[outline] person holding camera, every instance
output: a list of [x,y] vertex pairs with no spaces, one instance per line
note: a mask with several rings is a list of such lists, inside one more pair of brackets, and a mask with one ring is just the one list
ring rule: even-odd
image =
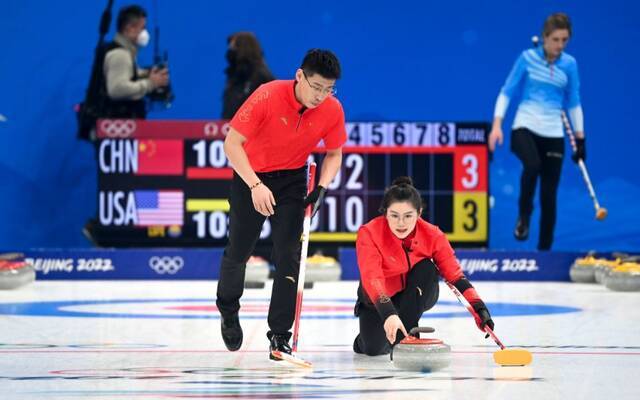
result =
[[103,73],[106,92],[102,118],[135,118],[142,119],[146,117],[146,110],[144,100],[144,96],[159,88],[169,86],[169,73],[167,68],[154,67],[146,70],[138,68],[136,61],[138,48],[146,46],[149,42],[150,36],[146,28],[146,12],[142,7],[134,5],[121,8],[117,20],[117,32],[112,42],[108,44],[104,52]]
[[145,96],[161,95],[165,100],[173,98],[169,84],[169,72],[166,66],[158,65],[148,69],[139,68],[136,61],[138,49],[149,44],[150,36],[146,28],[146,11],[138,5],[132,5],[121,8],[117,18],[117,31],[112,42],[104,44],[103,39],[107,32],[110,21],[110,8],[104,11],[100,26],[100,36],[95,54],[89,83],[84,101],[76,106],[78,125],[78,138],[91,141],[96,140],[96,121],[101,118],[128,119],[146,119]]

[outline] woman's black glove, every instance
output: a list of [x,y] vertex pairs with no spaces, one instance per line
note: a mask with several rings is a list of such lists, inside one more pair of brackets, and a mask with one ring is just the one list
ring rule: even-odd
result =
[[586,157],[585,138],[575,138],[576,149],[571,158],[576,163],[578,163],[578,160],[581,159],[586,162]]

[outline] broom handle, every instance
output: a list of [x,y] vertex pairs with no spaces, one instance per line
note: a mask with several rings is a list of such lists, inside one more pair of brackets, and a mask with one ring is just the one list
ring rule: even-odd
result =
[[[301,314],[304,286],[309,239],[311,215],[313,204],[310,204],[306,207],[303,225],[302,241],[299,273],[297,285],[297,291],[293,333],[292,348],[293,353],[297,351],[299,329],[299,325]],[[309,172],[308,180],[307,195],[313,190],[315,183],[316,163],[312,162],[309,166]]]
[[[579,158],[578,164],[584,180],[587,186],[590,196],[594,203],[596,210],[601,209],[598,201],[585,164],[583,160]],[[576,148],[575,137],[568,119],[566,114],[563,110],[561,116],[567,134],[570,140],[570,143],[574,152],[576,152]]]
[[[470,312],[475,319],[479,319],[475,311],[472,306],[467,300],[459,291],[457,288],[447,281],[445,280],[446,283],[452,291],[457,298],[460,303]],[[503,351],[505,347],[495,334],[491,328],[486,324],[483,329],[495,342]]]
[[579,167],[582,173],[584,179],[587,185],[588,190],[593,201],[595,206],[596,210],[600,209],[600,206],[596,196],[595,191],[593,187],[588,173],[585,165],[582,159],[578,160]]

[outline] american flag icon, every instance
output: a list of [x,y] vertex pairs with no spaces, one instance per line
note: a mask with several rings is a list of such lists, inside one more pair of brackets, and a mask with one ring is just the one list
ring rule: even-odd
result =
[[170,191],[144,190],[134,191],[137,213],[137,226],[160,226],[183,225],[184,193],[181,191]]

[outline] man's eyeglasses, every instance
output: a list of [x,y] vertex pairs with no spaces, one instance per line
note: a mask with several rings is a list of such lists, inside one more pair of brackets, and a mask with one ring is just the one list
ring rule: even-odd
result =
[[330,94],[332,95],[336,95],[337,93],[337,89],[335,86],[326,88],[316,83],[312,84],[308,79],[305,72],[303,70],[303,75],[308,84],[314,92],[325,96]]

